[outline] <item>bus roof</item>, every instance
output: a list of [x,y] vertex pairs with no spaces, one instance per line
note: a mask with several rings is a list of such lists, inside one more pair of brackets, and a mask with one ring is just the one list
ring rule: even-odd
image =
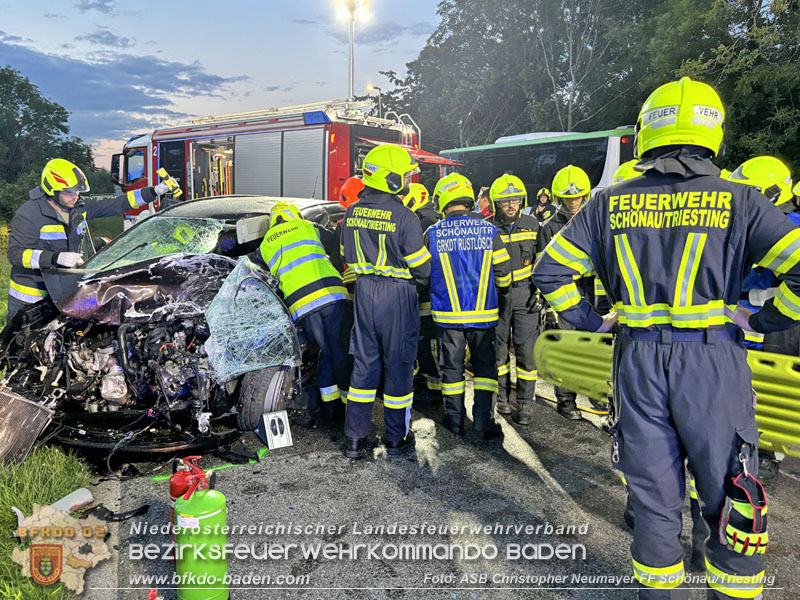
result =
[[633,127],[620,127],[615,129],[583,133],[571,133],[554,137],[545,137],[511,142],[490,144],[477,146],[442,150],[441,155],[457,153],[510,147],[534,145],[588,139],[608,137],[614,135],[619,136],[635,134]]

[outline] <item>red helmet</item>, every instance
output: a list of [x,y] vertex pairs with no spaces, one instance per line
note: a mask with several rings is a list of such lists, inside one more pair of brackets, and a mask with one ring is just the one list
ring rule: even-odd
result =
[[345,209],[359,200],[359,195],[365,186],[361,178],[357,177],[351,177],[345,181],[341,188],[340,203]]

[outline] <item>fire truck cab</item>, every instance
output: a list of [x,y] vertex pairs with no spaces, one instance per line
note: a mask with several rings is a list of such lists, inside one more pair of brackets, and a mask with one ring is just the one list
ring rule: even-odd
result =
[[[403,144],[420,162],[436,165],[458,164],[449,159],[420,150],[420,130],[409,115],[391,112],[380,118],[367,115],[372,103],[347,99],[200,118],[190,125],[157,130],[152,133],[132,137],[112,159],[112,179],[124,192],[158,183],[157,171],[162,167],[181,184],[185,199],[241,194],[338,200],[341,186],[349,176],[360,174],[364,156],[374,146],[383,143]],[[126,213],[126,227],[142,212],[156,209],[147,207]]]

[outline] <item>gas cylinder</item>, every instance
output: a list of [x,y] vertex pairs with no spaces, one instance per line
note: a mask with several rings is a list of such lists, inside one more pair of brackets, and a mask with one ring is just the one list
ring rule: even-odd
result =
[[[183,459],[179,459],[179,461],[175,471],[169,480],[170,510],[170,523],[175,524],[174,511],[174,505],[178,498],[186,494],[190,487],[191,483],[190,477],[193,472],[189,465],[192,464],[196,465],[198,460],[200,460],[201,456],[188,456]],[[171,533],[172,542],[175,541],[174,529]]]
[[[217,490],[209,489],[212,472],[206,473],[194,462],[188,462],[190,486],[186,493],[175,501],[176,551],[177,556],[176,571],[180,578],[178,585],[178,600],[227,600],[229,596],[228,584],[225,580],[228,570],[228,562],[222,551],[227,541],[227,509],[225,496]],[[210,556],[214,549],[218,550],[216,559]],[[196,554],[193,548],[197,548],[201,551]]]

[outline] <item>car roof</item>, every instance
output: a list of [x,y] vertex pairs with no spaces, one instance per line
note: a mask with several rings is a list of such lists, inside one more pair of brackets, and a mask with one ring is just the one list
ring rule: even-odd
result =
[[289,203],[297,207],[301,212],[319,206],[324,207],[336,204],[325,200],[247,195],[227,195],[191,200],[178,203],[160,212],[155,215],[186,218],[239,219],[245,217],[266,214],[270,213],[273,206],[279,202]]

